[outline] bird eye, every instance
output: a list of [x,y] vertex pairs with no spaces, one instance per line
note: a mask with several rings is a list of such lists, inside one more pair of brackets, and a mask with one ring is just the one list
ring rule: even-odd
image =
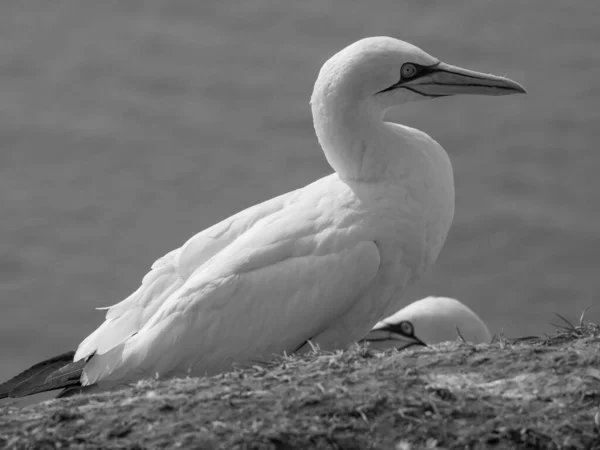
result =
[[404,78],[410,78],[416,75],[417,70],[415,66],[413,64],[409,63],[405,63],[401,68],[401,76]]
[[414,328],[411,322],[407,321],[402,321],[399,325],[401,331],[404,335],[409,336],[413,336],[414,334]]

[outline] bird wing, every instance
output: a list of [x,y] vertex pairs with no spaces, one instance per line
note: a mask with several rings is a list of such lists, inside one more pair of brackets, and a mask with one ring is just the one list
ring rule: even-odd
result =
[[168,253],[153,264],[150,271],[143,279],[141,286],[132,294],[121,302],[109,307],[98,309],[107,309],[104,322],[80,344],[75,354],[74,361],[83,359],[95,353],[101,354],[107,351],[141,329],[148,319],[153,316],[166,299],[180,288],[194,271],[249,229],[259,220],[284,208],[286,204],[295,201],[296,190],[246,209],[197,234],[188,240],[183,246]]
[[326,329],[361,297],[376,276],[380,262],[379,250],[373,241],[360,237],[360,227],[347,226],[339,228],[332,225],[331,218],[323,218],[318,212],[302,210],[287,210],[266,218],[199,269],[174,293],[164,302],[138,332],[107,352],[93,356],[83,371],[82,384],[88,385],[101,381],[126,381],[148,375],[175,375],[187,373],[214,373],[225,369],[233,363],[241,363],[296,349],[301,344]]

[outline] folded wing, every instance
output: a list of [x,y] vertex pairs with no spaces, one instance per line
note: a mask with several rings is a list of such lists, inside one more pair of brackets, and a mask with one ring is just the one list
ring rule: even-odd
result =
[[259,220],[282,209],[289,202],[294,200],[295,192],[291,192],[249,208],[193,236],[180,248],[170,252],[153,264],[151,270],[144,278],[140,287],[126,299],[110,307],[101,309],[108,309],[105,322],[80,344],[75,354],[74,361],[78,361],[94,354],[103,354],[140,330],[143,326],[157,311],[169,296],[181,288],[190,275],[212,257],[248,230]]
[[105,381],[121,381],[159,374],[163,376],[214,373],[227,369],[233,362],[241,364],[285,351],[291,352],[305,341],[324,331],[348,310],[370,285],[378,272],[380,261],[379,250],[374,242],[359,238],[347,229],[326,228],[316,212],[313,217],[305,211],[287,212],[280,219],[276,215],[260,222],[260,229],[253,229],[214,257],[179,287],[133,335],[107,351],[96,354],[85,367],[82,379],[84,385]]

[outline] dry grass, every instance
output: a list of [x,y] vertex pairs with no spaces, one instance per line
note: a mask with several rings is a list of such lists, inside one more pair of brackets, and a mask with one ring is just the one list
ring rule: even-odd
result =
[[555,334],[520,342],[499,338],[490,345],[469,345],[460,341],[418,351],[377,353],[361,347],[334,354],[315,353],[307,356],[283,358],[269,366],[257,366],[210,378],[139,382],[135,387],[116,392],[47,402],[22,409],[6,408],[0,411],[0,447],[10,449],[49,448],[101,448],[302,449],[521,448],[589,449],[600,448],[600,352],[600,326],[588,322],[557,330]]

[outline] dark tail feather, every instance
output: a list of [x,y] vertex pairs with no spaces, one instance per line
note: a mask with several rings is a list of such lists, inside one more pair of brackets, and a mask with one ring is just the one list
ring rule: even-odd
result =
[[56,397],[57,399],[60,398],[66,398],[84,393],[86,390],[86,388],[79,385],[80,386],[76,386],[68,387],[62,390]]
[[21,397],[47,391],[58,389],[67,388],[80,385],[80,377],[83,369],[88,359],[72,362],[75,352],[71,351],[49,359],[35,365],[4,383],[0,385],[0,399],[8,397]]
[[73,359],[75,352],[71,351],[54,357],[41,362],[24,371],[11,379],[4,383],[0,384],[0,399],[11,396],[8,394],[18,386],[25,383],[29,384],[30,383],[43,380],[53,372],[69,363],[73,362]]

